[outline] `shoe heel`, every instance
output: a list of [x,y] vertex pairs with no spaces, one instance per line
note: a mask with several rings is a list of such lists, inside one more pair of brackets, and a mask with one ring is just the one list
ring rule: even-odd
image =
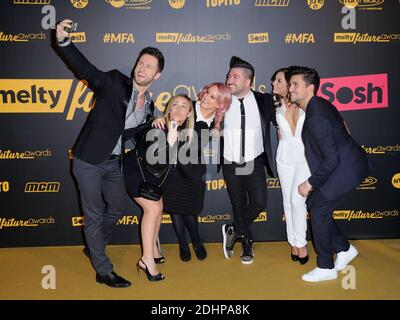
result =
[[140,278],[140,274],[141,266],[139,264],[139,262],[137,262],[136,265],[137,273]]
[[[154,281],[160,281],[165,279],[164,275],[161,273],[156,274],[158,275],[152,275],[148,269],[147,265],[145,263],[141,258],[137,264],[137,267],[144,271],[149,281],[153,282]],[[139,262],[143,262],[141,263],[145,266],[143,268],[139,263]],[[138,271],[139,273],[139,270]]]

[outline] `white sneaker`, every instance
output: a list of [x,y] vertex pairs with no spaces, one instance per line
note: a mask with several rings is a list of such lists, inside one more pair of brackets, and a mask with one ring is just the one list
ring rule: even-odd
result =
[[358,252],[356,248],[352,245],[350,243],[350,248],[346,251],[344,251],[337,253],[335,263],[335,267],[337,271],[339,271],[343,270],[347,266],[349,262],[355,258],[358,254]]
[[308,273],[303,275],[301,279],[308,282],[315,282],[338,279],[337,278],[337,272],[335,268],[331,269],[325,269],[319,268],[317,267]]

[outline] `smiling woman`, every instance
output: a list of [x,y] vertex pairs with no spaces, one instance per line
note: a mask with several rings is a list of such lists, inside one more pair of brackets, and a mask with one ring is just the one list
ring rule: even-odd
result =
[[[143,210],[143,217],[140,224],[143,253],[137,264],[138,270],[142,269],[146,274],[149,281],[159,281],[164,279],[164,275],[158,271],[157,265],[165,261],[157,245],[157,241],[163,213],[163,190],[174,170],[172,165],[179,161],[176,156],[181,149],[190,143],[193,135],[194,121],[194,115],[193,104],[187,96],[177,95],[170,100],[166,108],[164,118],[166,125],[165,130],[151,127],[151,119],[140,129],[130,131],[125,135],[125,139],[134,140],[135,150],[131,150],[124,156],[123,169],[126,187],[129,194]],[[143,70],[145,63],[134,70]]]
[[282,68],[277,70],[271,78],[272,88],[272,93],[274,94],[276,107],[276,119],[279,126],[279,141],[276,156],[277,170],[280,182],[283,199],[283,206],[286,224],[287,238],[291,248],[291,259],[305,265],[308,261],[306,233],[307,227],[307,209],[305,198],[298,193],[297,186],[304,181],[311,175],[304,154],[304,147],[301,138],[302,129],[305,118],[305,112],[294,103],[290,102],[289,85],[291,68]]
[[[195,160],[188,163],[180,157],[176,166],[171,169],[170,176],[165,185],[164,200],[164,211],[170,214],[179,243],[179,254],[182,261],[187,261],[191,260],[191,254],[186,236],[186,229],[189,232],[196,257],[200,260],[204,260],[207,256],[207,252],[198,230],[198,217],[203,207],[205,191],[205,177],[206,169],[203,152],[203,148],[207,145],[213,133],[218,140],[221,123],[226,112],[229,108],[231,100],[231,95],[227,86],[222,83],[215,82],[207,85],[200,91],[193,113],[195,122],[192,143],[188,143],[190,155],[190,158]],[[178,108],[174,101],[171,108]],[[205,135],[208,139],[203,139]]]

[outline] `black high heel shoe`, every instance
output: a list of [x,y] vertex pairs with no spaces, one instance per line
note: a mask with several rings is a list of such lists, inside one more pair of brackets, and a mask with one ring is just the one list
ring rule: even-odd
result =
[[162,257],[154,258],[155,263],[158,264],[163,264],[165,261],[165,257],[161,256]]
[[292,254],[291,253],[291,257],[292,261],[299,261],[299,256]]
[[308,254],[304,257],[298,257],[298,259],[299,263],[303,265],[307,263],[309,261],[309,257]]
[[[138,275],[139,275],[139,273],[140,269],[144,271],[145,272],[148,279],[148,280],[153,282],[156,281],[160,281],[165,279],[165,276],[161,273],[156,274],[158,275],[152,275],[148,269],[148,268],[144,261],[140,258],[140,260],[136,263]],[[139,262],[140,262],[145,266],[143,267],[141,266]]]

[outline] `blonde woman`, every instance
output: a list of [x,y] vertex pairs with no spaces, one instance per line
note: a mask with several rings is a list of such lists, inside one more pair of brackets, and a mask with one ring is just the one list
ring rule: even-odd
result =
[[164,275],[157,270],[157,258],[160,254],[157,244],[157,240],[162,218],[163,206],[163,201],[162,197],[158,200],[151,200],[143,196],[141,189],[144,181],[143,176],[145,177],[146,182],[158,186],[162,185],[168,180],[169,176],[170,163],[175,162],[177,158],[178,149],[185,145],[190,143],[193,135],[194,121],[194,115],[192,102],[187,96],[181,95],[177,95],[172,98],[167,105],[164,118],[166,125],[166,130],[155,128],[151,128],[151,124],[142,130],[129,135],[137,144],[136,148],[128,153],[124,158],[124,174],[127,191],[134,200],[143,210],[143,216],[141,222],[141,236],[143,253],[136,266],[145,272],[149,281],[159,281],[164,279]]
[[[186,238],[186,229],[189,233],[192,241],[193,250],[198,260],[204,260],[207,256],[207,252],[199,233],[198,226],[198,216],[202,210],[203,206],[205,191],[205,182],[206,166],[202,156],[203,147],[208,144],[209,140],[201,141],[201,137],[209,137],[212,130],[219,132],[224,115],[230,106],[231,100],[231,94],[228,88],[225,84],[219,82],[215,82],[207,85],[199,92],[198,99],[195,103],[194,113],[195,117],[195,132],[197,135],[197,141],[193,141],[194,147],[189,149],[195,162],[187,163],[183,164],[178,162],[177,166],[173,168],[170,173],[170,177],[166,183],[164,195],[164,211],[170,214],[172,221],[179,243],[179,251],[180,259],[185,262],[191,260],[191,254],[188,242]],[[157,119],[153,125],[157,124]]]

